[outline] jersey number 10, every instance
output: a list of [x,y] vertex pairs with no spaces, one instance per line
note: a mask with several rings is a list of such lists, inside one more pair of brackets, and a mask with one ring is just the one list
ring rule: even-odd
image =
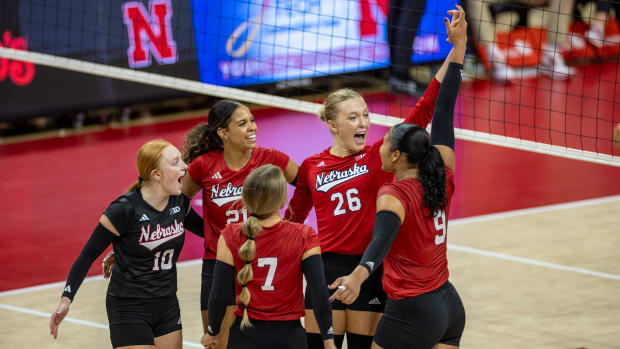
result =
[[[152,269],[153,271],[157,271],[162,270],[168,270],[172,268],[172,263],[174,251],[174,249],[169,249],[163,252],[158,252],[155,254],[154,265]],[[160,262],[160,254],[161,256],[161,265]]]

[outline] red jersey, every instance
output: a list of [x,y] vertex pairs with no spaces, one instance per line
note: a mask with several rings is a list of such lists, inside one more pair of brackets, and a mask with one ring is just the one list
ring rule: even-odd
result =
[[[303,274],[301,264],[302,255],[307,251],[321,244],[316,233],[311,226],[284,221],[282,221],[271,227],[265,227],[255,239],[256,249],[256,254],[251,264],[253,273],[253,279],[247,285],[251,298],[248,309],[248,316],[252,319],[270,321],[284,321],[297,320],[305,315],[303,289]],[[241,230],[241,223],[227,225],[222,232],[227,245],[233,255],[235,271],[239,272],[245,264],[238,255],[238,250],[248,240]],[[235,281],[237,307],[233,310],[236,316],[243,317],[243,304],[239,301],[240,285]]]
[[[329,148],[320,153],[307,158],[301,165],[299,169],[296,189],[287,209],[286,218],[292,221],[303,223],[313,205],[316,211],[317,225],[322,251],[350,255],[362,254],[371,240],[376,210],[376,199],[378,190],[382,185],[393,181],[393,174],[382,171],[379,150],[382,139],[371,146],[367,146],[357,154],[341,158],[331,154]],[[435,78],[404,121],[426,127],[432,118],[435,102],[440,85]]]
[[203,259],[215,259],[218,239],[226,224],[245,221],[248,216],[247,210],[242,207],[241,202],[242,185],[248,175],[255,169],[266,164],[273,164],[285,171],[289,160],[287,155],[279,151],[272,149],[257,147],[252,152],[249,162],[241,169],[237,171],[231,169],[227,166],[223,154],[223,150],[213,150],[194,159],[188,166],[188,172],[193,181],[202,187],[203,215],[205,222],[204,226],[205,248]]
[[389,194],[397,198],[405,209],[405,219],[384,261],[383,287],[389,297],[396,300],[412,297],[435,290],[448,280],[449,275],[447,257],[446,258],[447,242],[446,236],[448,225],[447,218],[449,214],[450,202],[455,189],[454,172],[446,166],[446,188],[448,203],[445,209],[434,217],[429,217],[429,209],[423,206],[424,191],[421,183],[418,179],[407,178],[397,182],[384,185],[377,195]]

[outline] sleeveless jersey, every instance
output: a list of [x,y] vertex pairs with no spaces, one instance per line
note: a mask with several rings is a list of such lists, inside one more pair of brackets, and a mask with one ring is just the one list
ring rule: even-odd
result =
[[189,206],[189,199],[183,195],[170,196],[168,204],[164,210],[159,211],[145,202],[139,189],[127,193],[116,200],[103,212],[121,235],[113,243],[113,248],[115,255],[115,263],[107,293],[112,296],[134,298],[146,298],[165,297],[175,295],[177,290],[177,282],[176,263],[184,243],[184,232],[183,221]]
[[237,171],[230,169],[226,164],[223,154],[223,150],[213,150],[194,159],[188,166],[188,172],[193,181],[202,187],[202,191],[205,246],[204,259],[215,259],[218,239],[226,224],[245,221],[248,216],[247,210],[242,207],[241,200],[242,187],[243,183],[252,170],[266,164],[275,165],[285,171],[289,160],[288,155],[273,149],[255,147],[252,152],[249,162],[241,169]]
[[[309,226],[285,221],[281,221],[273,226],[264,228],[255,239],[256,249],[256,254],[251,264],[254,278],[247,285],[251,298],[248,308],[248,316],[252,319],[270,321],[283,321],[296,320],[304,316],[303,275],[301,264],[301,257],[307,251],[320,245],[316,232]],[[241,224],[232,224],[226,226],[222,233],[228,247],[232,253],[237,274],[245,264],[238,256],[238,250],[248,240],[241,230]],[[239,300],[240,287],[235,277],[236,301],[235,315],[242,316],[244,307]]]
[[[382,171],[379,150],[382,139],[371,146],[367,146],[357,154],[341,158],[331,154],[329,148],[304,160],[299,169],[296,189],[287,209],[286,218],[291,221],[303,223],[313,205],[316,211],[317,225],[322,251],[350,255],[362,254],[372,238],[372,232],[376,211],[376,199],[379,188],[384,184],[393,181],[393,174]],[[440,85],[434,78],[433,81],[404,121],[417,124],[425,128],[431,120],[434,109],[434,105]]]
[[444,211],[434,216],[429,218],[429,209],[423,206],[424,191],[421,182],[417,179],[409,178],[390,184],[384,185],[380,190],[378,195],[388,194],[397,198],[405,209],[405,219],[383,263],[384,267],[383,282],[384,289],[389,297],[396,300],[412,297],[432,291],[446,282],[449,276],[448,265],[446,254],[448,221],[450,203],[455,189],[454,172],[446,166],[446,188],[448,203]]

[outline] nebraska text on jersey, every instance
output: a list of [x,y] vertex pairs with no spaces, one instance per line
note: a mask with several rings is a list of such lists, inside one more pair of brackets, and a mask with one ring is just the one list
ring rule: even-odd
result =
[[151,250],[164,243],[180,236],[184,233],[183,222],[180,223],[179,224],[175,218],[174,224],[164,228],[162,228],[158,223],[155,231],[151,232],[151,226],[150,224],[145,227],[144,226],[140,227],[142,232],[140,237],[139,244]]
[[220,190],[220,184],[214,185],[211,188],[211,199],[219,208],[226,204],[241,199],[242,187],[235,187],[229,182],[226,187]]
[[322,192],[327,192],[332,188],[338,185],[354,178],[365,174],[369,172],[367,165],[358,166],[356,162],[351,168],[342,171],[334,170],[327,173],[323,172],[317,174],[316,181],[316,190]]

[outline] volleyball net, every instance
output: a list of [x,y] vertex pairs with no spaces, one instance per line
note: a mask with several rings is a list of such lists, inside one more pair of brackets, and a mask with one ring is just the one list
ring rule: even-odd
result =
[[[447,42],[442,18],[454,5],[451,0],[420,1],[412,8],[395,0],[205,0],[172,0],[91,2],[83,0],[1,0],[0,11],[0,120],[13,120],[46,114],[80,112],[88,109],[198,94],[315,114],[322,97],[339,86],[360,89],[370,106],[372,123],[389,127],[401,121],[452,47]],[[620,166],[620,157],[612,144],[612,129],[620,120],[620,90],[618,86],[618,27],[614,1],[599,1],[594,4],[576,1],[468,1],[463,3],[468,15],[470,36],[462,86],[455,117],[457,138],[606,164]],[[395,73],[404,71],[410,76],[394,79]],[[430,64],[431,70],[417,69],[420,64]],[[413,17],[416,28],[406,27]],[[408,83],[409,77],[417,81],[417,87]]]

